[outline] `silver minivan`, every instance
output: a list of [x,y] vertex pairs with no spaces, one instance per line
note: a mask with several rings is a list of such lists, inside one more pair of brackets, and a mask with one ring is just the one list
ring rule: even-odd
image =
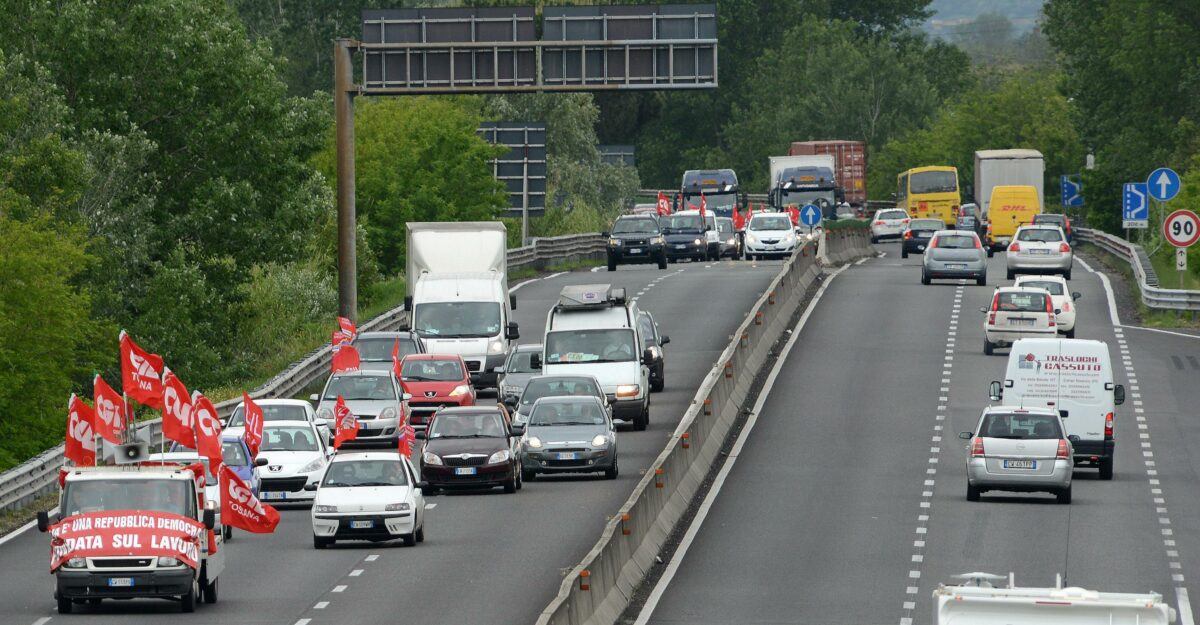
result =
[[1048,492],[1055,495],[1059,503],[1070,504],[1073,467],[1073,450],[1058,412],[1043,408],[1025,408],[1010,406],[993,406],[984,410],[974,432],[961,432],[959,437],[968,441],[966,464],[968,482],[967,501],[979,501],[981,494],[993,490],[1025,492]]

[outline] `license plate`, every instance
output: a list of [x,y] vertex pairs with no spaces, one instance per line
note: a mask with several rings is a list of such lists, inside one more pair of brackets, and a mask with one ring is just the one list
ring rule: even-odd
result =
[[576,460],[576,452],[562,452],[557,454],[557,460]]
[[1029,252],[1035,255],[1046,255],[1050,253],[1050,251],[1046,249],[1030,249]]
[[455,475],[475,475],[477,471],[475,467],[466,467],[464,468],[455,468]]
[[642,253],[642,249],[640,248],[631,248],[629,251],[630,254],[638,254]]
[[949,269],[963,269],[967,266],[964,264],[948,264],[945,266]]
[[283,500],[287,498],[287,493],[284,491],[267,491],[261,493],[261,499],[268,500]]
[[675,249],[680,250],[687,249],[687,246],[682,244],[676,244],[678,245],[674,245]]
[[1027,319],[1020,318],[1016,319],[1009,319],[1009,325],[1014,326],[1034,326],[1035,320],[1031,319]]
[[1036,469],[1036,461],[1032,460],[1004,460],[1003,466],[1007,469]]
[[374,527],[374,523],[373,520],[361,520],[357,521],[351,521],[349,526],[353,529],[369,529]]
[[134,586],[134,582],[133,578],[124,577],[120,578],[108,578],[108,587],[130,587]]

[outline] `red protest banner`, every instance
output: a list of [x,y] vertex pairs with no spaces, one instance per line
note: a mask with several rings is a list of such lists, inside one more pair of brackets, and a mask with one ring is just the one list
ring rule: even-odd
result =
[[197,568],[200,553],[200,538],[206,530],[202,524],[195,519],[171,513],[141,510],[84,513],[71,516],[50,527],[48,532],[52,535],[50,569],[54,571],[72,557],[136,556],[175,557],[191,568]]

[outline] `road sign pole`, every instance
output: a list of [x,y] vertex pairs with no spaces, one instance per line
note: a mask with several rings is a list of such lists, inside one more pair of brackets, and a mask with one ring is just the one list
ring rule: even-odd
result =
[[338,237],[338,307],[340,315],[353,321],[357,321],[356,224],[355,187],[355,152],[353,63],[351,53],[352,40],[343,38],[334,42],[334,77],[336,168],[337,177],[336,190]]

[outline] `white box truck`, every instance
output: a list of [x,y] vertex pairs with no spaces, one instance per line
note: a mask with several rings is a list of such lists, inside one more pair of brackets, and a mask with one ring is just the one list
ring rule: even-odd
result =
[[496,386],[497,376],[495,368],[503,365],[510,346],[519,337],[518,326],[512,319],[512,310],[516,308],[516,298],[508,293],[506,266],[507,233],[503,222],[420,222],[407,224],[407,274],[408,294],[404,300],[411,329],[422,337],[429,353],[457,354],[463,358],[477,387],[491,388]]
[[799,207],[809,204],[819,205],[824,212],[824,219],[835,219],[835,210],[842,197],[842,192],[835,177],[835,157],[831,154],[817,154],[819,155],[769,156],[771,183],[768,195],[768,202],[772,209],[777,211],[793,205]]
[[[1055,587],[1017,587],[1011,573],[1007,578],[985,573],[970,573],[954,577],[964,582],[960,585],[940,585],[933,592],[934,625],[1043,625],[1049,623],[1057,625],[1089,625],[1101,623],[1108,625],[1168,625],[1176,622],[1177,612],[1163,601],[1159,593],[1128,593],[1102,592],[1076,587],[1062,587],[1061,577]],[[1007,579],[1007,587],[993,586]]]
[[983,219],[987,219],[993,186],[1019,186],[1028,185],[1036,188],[1039,206],[1045,208],[1044,187],[1045,167],[1043,155],[1039,151],[1031,149],[976,150],[974,157],[975,167],[975,178],[974,195]]

